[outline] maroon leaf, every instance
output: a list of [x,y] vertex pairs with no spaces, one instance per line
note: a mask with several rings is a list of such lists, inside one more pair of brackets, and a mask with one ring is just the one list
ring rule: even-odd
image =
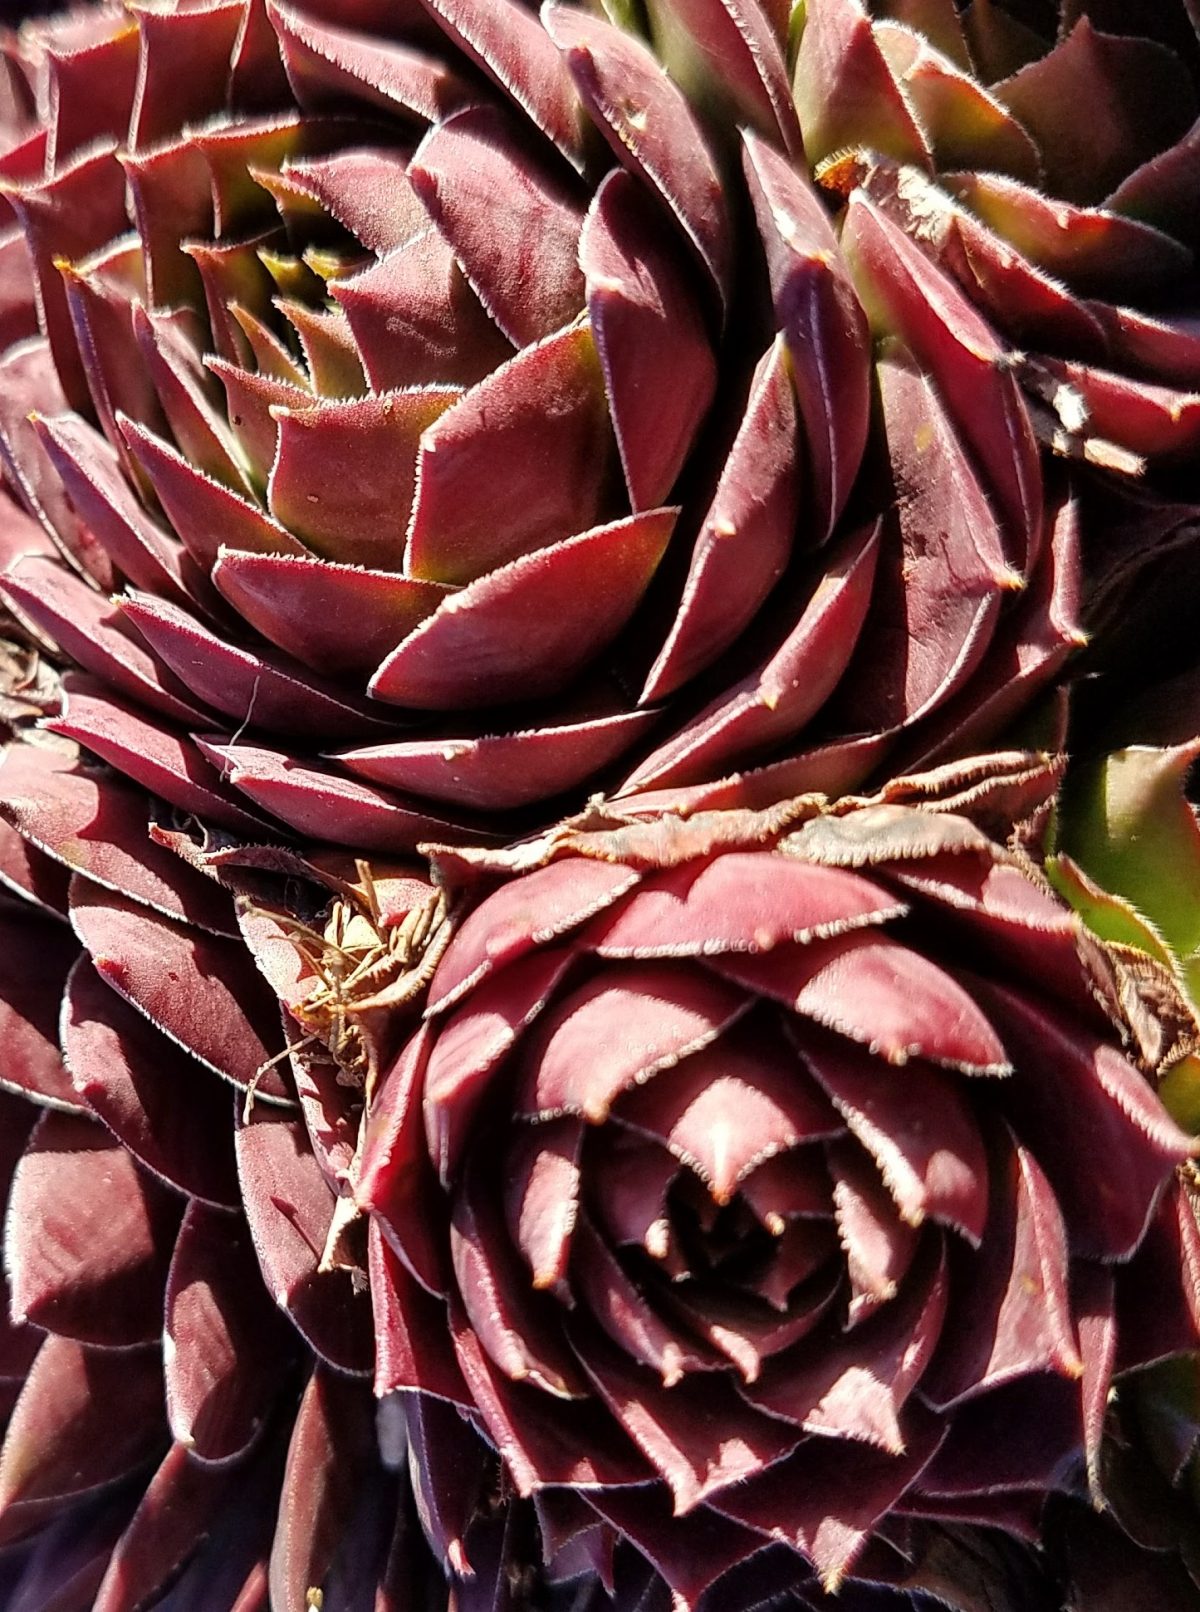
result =
[[51,722],[51,730],[76,742],[163,799],[207,821],[252,837],[263,832],[263,821],[230,800],[217,773],[190,743],[170,730],[153,723],[111,693],[77,673],[68,673],[62,684],[67,696],[65,712]]
[[664,508],[629,517],[509,561],[443,601],[380,666],[369,687],[375,697],[424,709],[493,705],[555,692],[566,685],[612,640],[636,609],[667,547],[678,511]]
[[1077,1350],[1067,1290],[1068,1254],[1063,1219],[1040,1165],[1022,1146],[1001,1146],[992,1164],[987,1233],[978,1251],[952,1250],[951,1265],[956,1304],[971,1324],[948,1330],[922,1388],[930,1402],[941,1408],[1029,1373],[1051,1371],[1077,1378],[1082,1369]]
[[31,744],[12,745],[5,754],[0,787],[0,811],[20,834],[68,869],[84,874],[91,883],[124,895],[165,915],[220,935],[235,933],[229,898],[211,881],[199,875],[150,838],[149,804],[144,796],[115,777],[90,769],[59,749]]
[[[563,186],[554,170],[539,162],[501,111],[476,105],[436,125],[425,138],[408,168],[408,180],[435,224],[454,250],[455,257],[484,307],[508,339],[518,348],[540,341],[571,321],[583,308],[584,290],[577,249],[584,214],[573,191]],[[505,208],[497,210],[492,203],[497,195],[505,196]]]
[[76,953],[71,937],[57,920],[5,901],[0,907],[0,1087],[52,1108],[75,1110],[82,1108],[59,1053],[57,1023],[63,988]]
[[[267,651],[258,651],[231,645],[177,606],[143,595],[129,593],[122,598],[121,612],[153,650],[210,708],[221,711],[239,725],[252,722],[273,732],[308,735],[313,732],[370,733],[386,729],[386,723],[369,711],[362,702],[349,699],[330,684],[317,681],[301,667]],[[193,727],[207,726],[205,717],[183,717]]]
[[264,1282],[279,1307],[285,1310],[317,1356],[342,1373],[361,1377],[370,1373],[373,1358],[369,1300],[355,1289],[350,1270],[322,1266],[336,1201],[314,1156],[300,1120],[259,1105],[238,1126],[235,1140],[244,1206]]
[[[1063,1208],[1075,1251],[1107,1259],[1126,1259],[1136,1249],[1175,1167],[1194,1152],[1196,1144],[1176,1126],[1143,1076],[1118,1051],[1084,1027],[1069,1023],[1060,1012],[1010,988],[990,984],[979,994],[994,1004],[1017,1070],[1002,1092],[1005,1107],[1021,1137],[1037,1155]],[[1092,1169],[1092,1161],[1103,1156],[1105,1169]]]
[[977,1245],[988,1222],[985,1149],[975,1116],[959,1079],[914,1061],[894,1069],[853,1044],[837,1039],[805,1036],[802,1055],[860,1143],[869,1151],[904,1220],[916,1227],[927,1215],[958,1228]]
[[664,1387],[652,1371],[634,1364],[607,1340],[573,1322],[567,1322],[571,1340],[605,1404],[671,1490],[677,1515],[686,1515],[710,1496],[755,1475],[795,1447],[794,1431],[750,1410],[724,1378],[689,1375],[672,1387]]
[[840,1335],[821,1332],[765,1365],[760,1381],[741,1390],[752,1403],[809,1431],[864,1441],[899,1456],[906,1446],[899,1413],[924,1373],[941,1333],[948,1303],[944,1253],[940,1250],[925,1253],[909,1276],[899,1296],[851,1332]]
[[[528,872],[521,880],[505,883],[467,914],[442,959],[430,989],[429,1010],[443,1012],[498,969],[521,958],[526,952],[566,934],[609,906],[637,884],[640,876],[634,869],[618,864],[574,858]],[[529,922],[529,913],[536,913],[536,925]]]
[[[246,1088],[271,1060],[279,1042],[277,1005],[239,943],[185,928],[124,898],[100,892],[80,881],[72,897],[72,922],[103,980],[170,1038],[224,1078]],[[257,1084],[261,1094],[269,1099],[285,1095],[277,1071],[272,1068]]]
[[866,317],[845,267],[829,219],[810,185],[769,145],[748,134],[744,138],[744,163],[770,278],[776,321],[786,342],[813,488],[809,501],[818,542],[830,534],[849,497],[866,446],[870,407],[870,337]]
[[611,439],[600,363],[590,327],[581,321],[524,350],[481,381],[424,433],[418,460],[418,484],[406,555],[406,571],[414,577],[447,583],[466,583],[524,555],[529,555],[593,525],[599,517]]
[[344,309],[361,356],[367,379],[375,391],[431,385],[474,385],[512,355],[512,347],[486,313],[458,265],[449,244],[431,226],[359,274],[337,280],[330,289],[334,302]]
[[853,651],[871,599],[880,529],[878,521],[849,534],[828,557],[818,584],[782,643],[747,676],[724,693],[634,770],[621,785],[621,794],[708,779],[722,766],[730,766],[796,735],[816,714],[836,687]]
[[885,935],[868,932],[845,935],[800,946],[784,946],[760,957],[727,955],[714,964],[724,976],[787,1006],[867,1048],[871,1055],[900,1068],[912,1058],[923,1058],[969,1075],[1003,1075],[1011,1071],[1004,1048],[988,1020],[963,987],[929,959]]
[[[515,1097],[517,1113],[550,1118],[561,1113],[582,1114],[592,1125],[602,1122],[616,1096],[713,1042],[745,1013],[750,1003],[740,990],[682,965],[650,962],[611,968],[564,996],[539,1022],[524,1046]],[[613,1024],[623,1027],[618,1041],[610,1036]]]
[[415,581],[396,573],[290,554],[251,553],[222,547],[213,570],[213,581],[222,594],[261,635],[308,666],[328,674],[351,673],[367,676],[441,601],[447,590],[440,584]]
[[[546,712],[538,727],[526,731],[455,738],[438,738],[365,746],[336,753],[333,759],[354,775],[451,805],[486,811],[500,811],[546,800],[584,782],[625,751],[655,724],[657,712],[619,712],[609,715],[553,716]],[[405,587],[443,591],[435,585],[402,581]],[[398,640],[411,629],[407,622],[393,637]]]
[[783,942],[805,942],[899,918],[907,909],[885,889],[847,870],[824,869],[777,854],[731,851],[707,861],[698,859],[645,878],[637,888],[591,922],[580,937],[580,944],[602,956],[613,958],[716,956],[726,952],[764,953]]
[[189,1452],[180,1444],[173,1445],[155,1473],[110,1558],[93,1605],[93,1612],[125,1612],[171,1585],[182,1566],[206,1543],[217,1513],[228,1492],[225,1479],[191,1459]]
[[444,1182],[456,1174],[474,1124],[495,1085],[495,1077],[525,1029],[551,998],[573,960],[571,952],[562,948],[545,948],[521,960],[477,988],[468,1004],[442,1023],[430,1057],[424,1095],[424,1123],[429,1153]]
[[782,1036],[761,1025],[752,1030],[736,1028],[616,1099],[612,1118],[659,1141],[700,1176],[716,1203],[729,1203],[745,1176],[768,1157],[803,1142],[837,1133],[842,1126],[833,1110],[796,1068],[794,1053]]
[[289,1336],[263,1287],[247,1229],[238,1219],[194,1202],[185,1215],[170,1268],[163,1333],[167,1414],[173,1437],[197,1461],[222,1467],[239,1460],[257,1440],[286,1370]]
[[807,1438],[793,1454],[764,1473],[714,1498],[713,1505],[718,1511],[773,1538],[784,1540],[812,1560],[828,1593],[834,1594],[861,1554],[876,1525],[890,1514],[930,1461],[944,1434],[934,1417],[906,1418],[905,1450],[898,1456],[846,1441],[827,1438]]
[[507,1152],[503,1199],[505,1218],[510,1238],[527,1263],[534,1289],[556,1289],[565,1280],[578,1216],[581,1180],[580,1160],[584,1130],[583,1122],[570,1116],[544,1123],[516,1128]]
[[1003,364],[1004,348],[964,295],[864,193],[858,190],[848,204],[841,240],[861,295],[882,327],[897,334],[932,378],[966,444],[974,453],[1007,535],[1006,550],[1017,570],[1025,570],[1038,552],[1041,536],[1042,484],[1036,445],[1016,380]]
[[781,338],[777,340],[756,369],[747,408],[696,543],[679,610],[642,693],[643,702],[664,697],[708,665],[742,633],[785,570],[790,560],[799,502],[798,444],[794,394]]
[[310,1588],[320,1588],[330,1567],[360,1486],[375,1475],[373,1469],[375,1440],[371,1399],[366,1389],[318,1366],[306,1386],[289,1446],[270,1564],[270,1604],[282,1607],[304,1607]]
[[372,1217],[368,1229],[370,1286],[373,1305],[376,1348],[375,1392],[381,1399],[397,1391],[414,1389],[468,1408],[471,1402],[453,1353],[445,1348],[448,1324],[444,1300],[433,1296],[416,1280],[390,1246],[377,1218]]
[[13,1412],[0,1455],[0,1507],[72,1498],[111,1484],[133,1472],[166,1444],[167,1434],[163,1419],[161,1362],[158,1346],[144,1350],[117,1351],[88,1349],[72,1339],[50,1335],[42,1345]]
[[[196,749],[221,768],[223,776],[256,804],[307,838],[352,846],[356,851],[412,852],[421,841],[451,838],[460,843],[487,837],[481,831],[451,821],[381,790],[358,783],[336,772],[304,764],[291,755],[246,742],[196,739]],[[259,838],[266,827],[255,820]]]
[[178,1200],[139,1168],[131,1157],[99,1123],[81,1116],[47,1113],[36,1128],[15,1175],[9,1203],[11,1218],[5,1253],[14,1316],[84,1344],[123,1349],[155,1341],[162,1325],[162,1293],[179,1213]]
[[721,182],[714,161],[684,95],[661,69],[651,51],[638,39],[575,7],[553,3],[543,12],[544,25],[564,56],[580,94],[619,161],[657,195],[677,221],[708,272],[723,307],[728,299],[731,267],[731,234]]
[[364,398],[324,399],[308,404],[277,407],[278,441],[268,489],[270,509],[275,518],[324,557],[336,562],[398,570],[413,502],[418,446],[423,434],[461,395],[458,387],[427,388],[389,392]]
[[75,1089],[138,1162],[175,1189],[212,1206],[235,1208],[239,1200],[233,1154],[228,1091],[109,988],[84,956],[71,971],[63,1004],[61,1027],[63,1052]]
[[571,78],[543,28],[516,0],[424,0],[427,6],[440,20],[442,26],[476,65],[491,77],[507,97],[511,97],[575,167],[582,167],[584,146],[582,111]]
[[928,166],[929,150],[922,130],[879,45],[866,10],[854,0],[826,0],[807,17],[795,66],[796,101],[808,160],[814,164],[844,148],[863,145],[919,167]]
[[583,227],[578,253],[587,288],[587,305],[632,508],[637,511],[653,508],[667,498],[715,394],[715,361],[703,322],[703,313],[675,243],[631,175],[615,168],[599,186]]

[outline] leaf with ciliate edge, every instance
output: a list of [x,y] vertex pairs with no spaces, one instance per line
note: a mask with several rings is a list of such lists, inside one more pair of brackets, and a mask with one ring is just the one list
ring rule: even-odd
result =
[[545,1485],[604,1490],[651,1482],[654,1471],[603,1409],[590,1398],[569,1402],[549,1397],[525,1384],[514,1383],[491,1362],[463,1314],[457,1297],[450,1297],[451,1331],[458,1362],[484,1429],[504,1461],[517,1492],[526,1497]]
[[401,44],[375,38],[359,29],[338,27],[268,0],[268,12],[292,90],[307,113],[340,108],[348,100],[415,120],[442,118],[473,99],[473,89],[437,58]]
[[321,1586],[335,1555],[346,1515],[351,1509],[358,1486],[366,1479],[374,1454],[375,1435],[371,1399],[362,1387],[318,1366],[309,1380],[291,1438],[279,1506],[279,1514],[270,1561],[270,1596],[272,1606],[304,1608],[310,1588]]
[[1008,1382],[1045,1371],[1076,1380],[1082,1372],[1068,1292],[1068,1249],[1063,1217],[1038,1160],[1009,1135],[997,1147],[992,1162],[987,1235],[978,1249],[970,1251],[952,1243],[949,1256],[957,1303],[971,1322],[947,1332],[923,1383],[922,1393],[930,1403],[943,1410]]
[[[495,108],[476,105],[445,120],[427,133],[408,168],[408,180],[437,228],[450,245],[459,264],[488,313],[515,347],[522,348],[545,338],[573,320],[583,309],[584,285],[578,262],[579,233],[584,219],[579,191],[563,183],[560,165],[544,162],[516,125]],[[491,205],[498,194],[506,198],[502,211]]]
[[148,799],[119,778],[93,770],[60,750],[32,744],[11,745],[0,765],[0,810],[21,836],[73,873],[83,874],[90,883],[126,896],[158,912],[216,934],[232,935],[235,927],[227,896],[151,839]]
[[324,673],[369,674],[441,601],[447,591],[443,585],[417,581],[387,570],[377,570],[296,554],[253,553],[221,546],[212,575],[218,590],[259,633],[302,663]]
[[806,501],[818,543],[828,537],[846,503],[859,470],[868,435],[870,408],[870,336],[866,316],[840,257],[837,241],[824,207],[807,180],[795,172],[770,146],[747,133],[744,137],[743,161],[760,235],[763,240],[776,321],[787,346],[807,457],[807,475],[812,485]]
[[583,166],[585,138],[579,100],[568,72],[546,33],[517,0],[423,0],[469,57],[517,102],[519,106],[576,169]]
[[778,0],[760,6],[752,0],[649,0],[648,11],[656,49],[672,77],[703,107],[728,102],[735,122],[749,125],[781,145],[796,163],[805,161],[801,133],[779,43],[787,25]]
[[622,794],[701,781],[794,735],[815,716],[835,688],[852,655],[871,601],[881,525],[878,521],[849,534],[832,551],[816,587],[781,644],[734,687],[719,695],[696,717],[637,766],[619,787]]
[[[185,928],[150,912],[131,901],[95,890],[79,880],[72,899],[72,921],[103,980],[172,1040],[234,1085],[248,1087],[264,1064],[272,1059],[280,1041],[277,1007],[266,986],[237,942]],[[260,1093],[269,1100],[287,1096],[276,1069],[270,1069],[258,1083]]]
[[446,598],[378,668],[369,690],[378,699],[428,710],[485,707],[556,693],[610,644],[637,608],[667,548],[679,511],[675,508],[648,511],[592,529],[509,561]]
[[[1045,1170],[1071,1230],[1073,1250],[1106,1260],[1124,1260],[1135,1251],[1177,1166],[1195,1154],[1199,1145],[1175,1124],[1143,1075],[1106,1041],[1064,1020],[1060,1013],[1004,985],[978,982],[971,987],[1004,1026],[1006,1041],[1013,1055],[1014,1073],[1000,1094],[1006,1114]],[[1107,1160],[1104,1171],[1092,1167],[1099,1156]],[[1087,1139],[1067,1144],[1072,1135]]]
[[189,1450],[176,1442],[150,1480],[134,1514],[107,1563],[91,1612],[128,1612],[173,1582],[182,1566],[206,1543],[228,1489],[224,1478],[191,1459]]
[[[605,910],[638,884],[640,876],[635,869],[613,862],[572,859],[537,867],[520,882],[503,884],[466,915],[455,932],[431,985],[428,1004],[430,1012],[442,1012],[494,973],[544,944],[564,935]],[[536,911],[536,925],[529,925],[527,914]]]
[[887,1064],[902,1067],[912,1058],[922,1058],[969,1076],[1002,1076],[1011,1072],[1007,1054],[990,1021],[962,985],[929,959],[886,935],[866,931],[847,934],[801,946],[783,946],[763,956],[727,956],[711,960],[710,966],[724,977],[788,1007],[860,1045]]
[[[430,226],[356,275],[339,279],[329,287],[333,302],[344,310],[370,384],[375,391],[431,385],[475,386],[513,355],[512,347],[486,313],[443,238]],[[260,461],[264,451],[269,469],[275,439],[259,411],[256,424]],[[218,370],[227,383],[261,411],[253,396],[255,376],[242,380]]]
[[740,635],[786,570],[791,556],[799,502],[799,448],[794,396],[781,337],[757,366],[745,413],[697,539],[678,613],[641,694],[643,703],[664,697],[708,665]]
[[244,810],[227,797],[218,774],[183,737],[152,722],[97,683],[79,673],[69,672],[62,681],[67,698],[64,712],[47,725],[51,731],[76,742],[148,790],[181,809],[253,839],[264,831],[263,820]]
[[586,1389],[577,1365],[561,1335],[556,1301],[533,1289],[508,1238],[499,1199],[499,1187],[477,1166],[469,1168],[455,1195],[451,1214],[449,1244],[457,1291],[475,1336],[497,1367],[515,1382],[523,1382],[558,1399],[581,1398]]
[[635,512],[655,507],[668,497],[716,392],[716,367],[700,304],[683,269],[675,241],[630,174],[618,168],[600,184],[584,222],[579,245],[580,264],[586,281],[588,315],[603,371],[609,408],[631,505]]
[[568,1320],[566,1332],[601,1398],[671,1491],[677,1516],[685,1516],[713,1495],[756,1475],[789,1452],[795,1442],[793,1432],[769,1417],[753,1414],[722,1376],[700,1377],[692,1372],[672,1387],[664,1387],[657,1374],[631,1361],[627,1354],[583,1321]]
[[414,1390],[469,1409],[471,1399],[452,1352],[446,1349],[447,1319],[445,1301],[427,1291],[392,1250],[377,1218],[372,1217],[368,1230],[369,1265],[376,1345],[375,1394],[381,1399],[397,1391]]
[[618,1097],[612,1111],[613,1119],[659,1141],[698,1174],[717,1204],[730,1203],[744,1176],[771,1155],[805,1142],[839,1133],[843,1125],[832,1108],[796,1068],[793,1049],[779,1032],[762,1026],[734,1028],[719,1039]]
[[945,1434],[934,1417],[911,1415],[905,1416],[905,1449],[897,1456],[834,1438],[807,1438],[792,1455],[744,1484],[714,1497],[714,1509],[771,1537],[785,1540],[812,1560],[827,1590],[835,1594],[847,1572],[851,1571],[877,1524],[894,1511],[906,1492],[928,1464]]
[[462,395],[458,387],[428,387],[345,399],[318,399],[305,406],[276,407],[278,442],[267,494],[272,515],[320,556],[334,562],[399,570],[414,496],[418,448],[423,433]]
[[645,877],[637,888],[591,922],[578,937],[580,945],[606,958],[709,957],[729,952],[762,954],[785,942],[805,942],[902,918],[908,909],[885,888],[849,870],[820,868],[779,855],[731,851],[709,861],[699,860]]
[[128,1005],[104,982],[86,957],[80,957],[71,971],[63,1001],[60,1028],[64,1058],[71,1073],[73,1088],[140,1164],[178,1191],[215,1207],[236,1208],[238,1201],[227,1088]]
[[976,1245],[988,1226],[986,1151],[970,1095],[960,1077],[913,1060],[896,1070],[853,1044],[830,1036],[798,1036],[802,1058],[844,1118],[852,1133],[872,1156],[903,1220],[918,1226],[927,1215],[962,1231]]
[[559,1289],[567,1273],[578,1218],[582,1179],[580,1162],[584,1139],[584,1122],[571,1116],[518,1129],[508,1144],[502,1206],[509,1238],[524,1259],[536,1290]]
[[5,1256],[14,1315],[83,1344],[124,1350],[155,1341],[161,1328],[163,1286],[180,1209],[178,1199],[142,1170],[101,1124],[81,1116],[47,1113],[35,1129],[15,1175],[9,1199]]
[[166,1287],[163,1329],[166,1408],[172,1435],[192,1458],[207,1465],[228,1466],[242,1457],[258,1439],[285,1373],[290,1350],[288,1328],[264,1290],[247,1228],[220,1211],[193,1202],[186,1213],[176,1243]]
[[238,1123],[235,1140],[244,1207],[266,1288],[320,1359],[340,1372],[357,1377],[369,1374],[373,1360],[369,1301],[365,1293],[356,1291],[348,1269],[319,1270],[334,1213],[335,1199],[313,1154],[301,1122],[277,1110],[256,1105],[249,1118]]
[[[328,731],[367,735],[388,730],[387,714],[375,715],[362,701],[344,697],[340,691],[275,653],[233,646],[180,608],[142,594],[126,594],[121,601],[121,615],[151,648],[210,708],[221,712],[237,725],[250,722],[271,732],[299,735]],[[193,728],[204,728],[210,719],[196,712],[181,719]]]
[[0,590],[21,615],[42,630],[84,670],[169,721],[195,725],[208,721],[205,707],[189,696],[188,687],[125,625],[120,607],[55,561],[25,558],[13,566],[0,584]]
[[[351,774],[407,793],[480,812],[513,809],[548,799],[579,785],[617,758],[653,728],[659,714],[655,711],[619,712],[570,719],[569,711],[557,719],[547,716],[545,724],[527,731],[367,745],[330,756]],[[411,587],[435,587],[431,584],[407,584]]]
[[899,1456],[905,1448],[904,1432],[899,1417],[908,1398],[915,1391],[939,1341],[947,1314],[948,1286],[944,1250],[928,1240],[898,1296],[854,1330],[840,1335],[827,1327],[766,1364],[759,1381],[740,1390],[753,1405],[810,1432],[858,1440]]
[[[229,783],[249,797],[251,801],[301,835],[319,841],[349,846],[360,852],[410,853],[423,841],[448,838],[469,843],[494,837],[484,830],[447,820],[418,802],[413,803],[334,772],[298,761],[290,754],[247,743],[195,737],[198,758],[207,758]],[[255,818],[255,838],[263,838],[267,825]]]
[[809,163],[815,164],[843,148],[865,144],[900,161],[927,167],[931,156],[923,132],[874,35],[868,14],[856,0],[827,0],[807,11],[794,68],[795,97]]
[[[514,1098],[517,1115],[550,1118],[562,1113],[583,1115],[591,1124],[601,1123],[619,1094],[673,1066],[683,1057],[710,1045],[749,1010],[750,999],[738,988],[688,965],[653,962],[632,962],[606,970],[559,999],[536,1025],[522,1048]],[[622,1025],[620,1039],[611,1039],[609,1026]]]
[[551,2],[542,6],[543,25],[563,54],[581,97],[618,161],[664,203],[708,272],[722,309],[728,300],[732,253],[731,226],[715,162],[687,101],[642,42],[578,8]]
[[607,470],[604,443],[611,438],[601,366],[589,323],[576,322],[521,351],[470,389],[423,433],[417,464],[417,487],[405,556],[405,570],[416,578],[460,585],[484,578],[497,567],[542,550],[594,525],[600,514]]
[[1034,436],[1014,376],[1003,367],[1004,347],[992,329],[960,291],[861,190],[850,198],[842,233],[842,248],[867,311],[884,331],[898,335],[931,378],[955,422],[957,430],[975,456],[1006,533],[1005,553],[1018,571],[1030,568],[1041,547],[1042,476]]
[[54,919],[5,901],[0,906],[0,1088],[48,1107],[76,1112],[83,1106],[73,1088],[60,1056],[57,1031],[58,1005],[76,950],[63,926]]
[[169,1442],[162,1407],[162,1377],[159,1347],[126,1351],[88,1349],[73,1339],[47,1336],[28,1375],[9,1424],[0,1456],[0,1514],[15,1506],[85,1495],[128,1476]]

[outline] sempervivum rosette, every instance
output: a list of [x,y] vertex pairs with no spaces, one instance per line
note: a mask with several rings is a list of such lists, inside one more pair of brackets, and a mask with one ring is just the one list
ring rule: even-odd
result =
[[[62,558],[18,560],[5,584],[13,607],[87,671],[65,717],[71,735],[172,802],[233,790],[301,833],[388,852],[480,830],[480,815],[532,809],[601,775],[636,791],[693,786],[772,761],[761,794],[842,788],[901,754],[907,764],[976,745],[1006,726],[1079,645],[1080,502],[1050,449],[1130,473],[1147,461],[1170,512],[1170,462],[1193,452],[1196,410],[1159,381],[1181,381],[1195,343],[1166,307],[1190,257],[1162,228],[1118,217],[1037,118],[1038,96],[987,90],[1005,37],[1036,38],[997,7],[904,7],[908,23],[870,17],[851,0],[814,0],[794,19],[781,0],[658,0],[646,7],[469,0],[286,4],[209,0],[125,11],[108,5],[24,34],[7,56],[10,144],[0,170],[13,221],[3,239],[5,356],[0,433],[11,486],[52,534]],[[1157,63],[1165,173],[1178,174],[1175,126],[1188,107],[1195,38],[1107,43],[1084,17],[1037,70],[1063,76],[1084,44],[1104,64]],[[1167,180],[1140,178],[1145,142],[1132,114],[1107,136],[1110,173],[1156,203]],[[1037,263],[1045,177],[1065,242],[1048,271]],[[1155,318],[1094,301],[1096,291],[1153,302]],[[1036,359],[1014,352],[1029,340],[1031,298],[1043,313]],[[1137,383],[1098,381],[1097,354]]]
[[633,1542],[659,1569],[682,1606],[741,1604],[720,1577],[761,1557],[815,1603],[848,1578],[919,1587],[913,1529],[966,1522],[1036,1540],[1047,1494],[1084,1487],[1095,1463],[1113,1374],[1163,1356],[1167,1331],[1200,1338],[1193,1270],[1200,1230],[1178,1175],[1197,1147],[1157,1098],[1106,954],[1017,851],[991,834],[1042,803],[1052,771],[1036,758],[1011,757],[894,783],[873,799],[802,797],[767,811],[634,816],[603,807],[511,852],[438,852],[440,875],[468,907],[437,967],[423,1023],[382,1085],[369,1121],[359,1199],[371,1209],[379,1390],[446,1398],[478,1417],[520,1491],[534,1495],[550,1530]]

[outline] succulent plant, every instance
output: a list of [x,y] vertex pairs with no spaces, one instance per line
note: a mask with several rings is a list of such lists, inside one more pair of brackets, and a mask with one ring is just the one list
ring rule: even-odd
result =
[[[0,1166],[11,1317],[0,1333],[0,1601],[7,1609],[417,1606],[435,1612],[746,1612],[767,1606],[1100,1612],[1095,1564],[1157,1551],[1164,1596],[1196,1562],[1129,1505],[1130,1469],[1163,1471],[1175,1506],[1187,1472],[1160,1459],[1198,1329],[1192,1157],[1200,1042],[1188,996],[1199,940],[1190,883],[1161,922],[1122,881],[1138,826],[1116,832],[1112,879],[1071,838],[1075,775],[1050,876],[1096,929],[1090,936],[1044,880],[1037,855],[1060,765],[994,744],[1060,745],[1071,658],[1096,634],[1092,689],[1136,700],[1199,601],[1200,340],[1193,254],[1200,241],[1200,16],[1193,1],[849,0],[101,0],[0,35],[0,724],[0,1020]],[[1111,1503],[1115,1521],[1081,1521],[1080,1496]]]
[[[1113,1376],[1200,1342],[1195,1275],[1200,1229],[1183,1172],[1199,1145],[1162,1107],[1106,954],[1018,851],[990,837],[996,820],[1042,804],[1053,770],[1013,757],[893,783],[870,799],[803,797],[760,813],[636,814],[605,806],[515,849],[436,852],[438,879],[467,906],[433,976],[423,1023],[380,1087],[370,1114],[358,1198],[371,1211],[378,1391],[414,1390],[458,1403],[481,1422],[518,1486],[556,1515],[567,1487],[577,1528],[630,1539],[657,1565],[682,1607],[694,1607],[722,1574],[779,1541],[832,1592],[853,1575],[868,1544],[903,1544],[897,1519],[970,1522],[1036,1540],[1046,1496],[1078,1487],[1095,1466]],[[867,1581],[888,1572],[869,1557]]]
[[[135,12],[107,4],[22,33],[8,51],[4,332],[2,445],[11,487],[61,552],[51,559],[7,540],[11,605],[79,665],[64,720],[73,737],[173,803],[248,834],[269,820],[377,853],[539,821],[598,778],[627,792],[711,786],[752,767],[740,798],[849,787],[876,771],[976,749],[1011,723],[1081,644],[1080,598],[1109,579],[1081,568],[1083,493],[1147,469],[1145,531],[1174,518],[1177,469],[1197,452],[1197,335],[1172,302],[1186,291],[1194,218],[1187,187],[1198,45],[1185,8],[1138,39],[1104,7],[881,5],[871,16],[854,1],[675,0],[532,10],[520,0],[284,5],[217,0]],[[1086,90],[1109,109],[1094,142],[1070,140],[1055,109]]]

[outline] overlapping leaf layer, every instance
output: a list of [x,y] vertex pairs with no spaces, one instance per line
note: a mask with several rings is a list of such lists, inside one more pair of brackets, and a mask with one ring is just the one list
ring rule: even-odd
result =
[[[1194,747],[1101,779],[1106,830],[1073,828],[1051,871],[1094,935],[1055,898],[1035,860],[1058,771],[1037,755],[966,759],[1006,734],[1056,747],[1072,656],[1098,633],[1094,706],[1132,665],[1178,671],[1177,623],[1195,605],[1200,445],[1200,18],[1193,0],[1133,8],[1099,0],[208,0],[103,1],[0,39],[0,720],[12,739],[0,770],[0,1187],[8,1204],[0,1349],[0,1602],[14,1610],[420,1608],[435,1612],[929,1611],[1107,1612],[1111,1584],[1134,1572],[1170,1612],[1200,1584],[1186,1490],[1197,1474],[1196,921],[1170,860],[1190,870],[1196,822],[1177,789]],[[436,840],[435,869],[388,861]]]

